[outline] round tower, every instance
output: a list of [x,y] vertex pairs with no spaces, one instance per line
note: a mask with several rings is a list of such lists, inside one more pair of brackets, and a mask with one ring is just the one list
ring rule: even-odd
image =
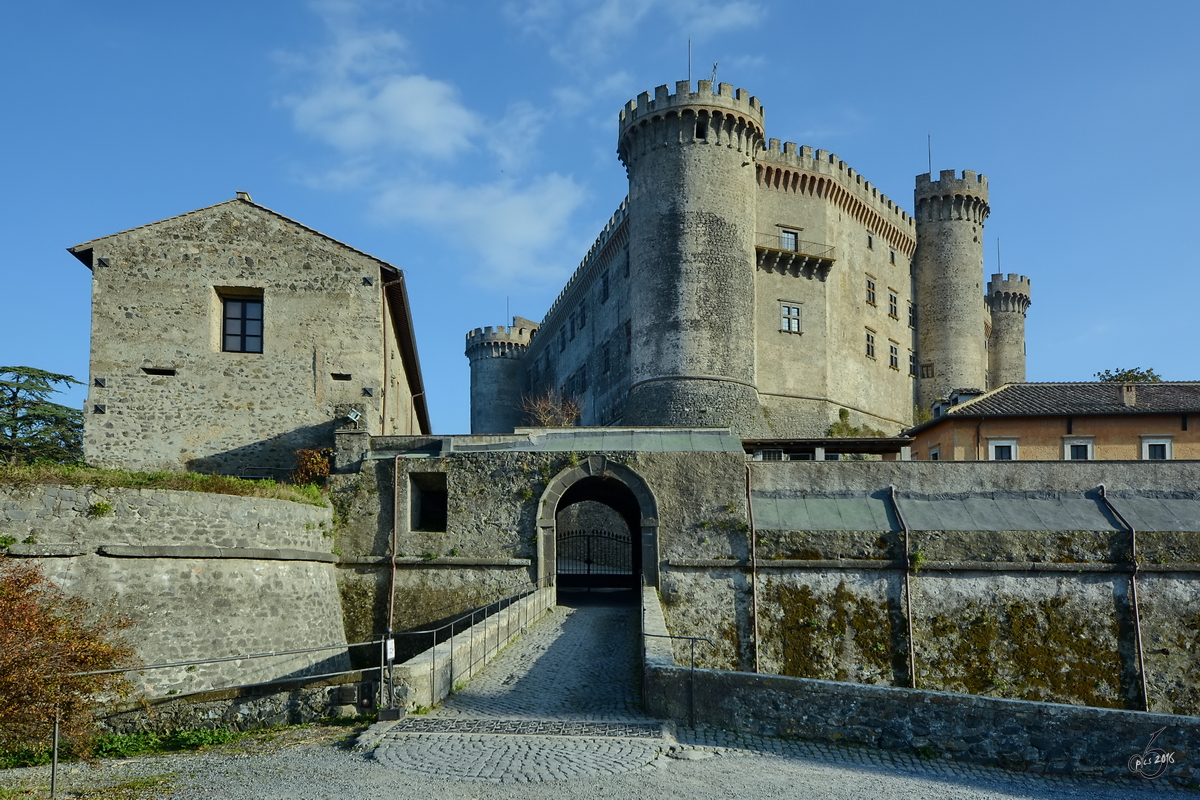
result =
[[756,199],[755,158],[763,143],[764,110],[757,98],[723,83],[714,94],[711,81],[699,81],[696,93],[688,81],[679,81],[673,95],[664,84],[628,103],[620,115],[618,154],[629,174],[629,255],[631,266],[631,383],[624,421],[636,425],[730,425],[737,433],[758,434],[766,429],[755,381],[754,283]]
[[948,397],[953,389],[986,389],[988,352],[985,331],[987,308],[983,298],[983,225],[989,213],[987,177],[965,169],[960,180],[953,170],[942,170],[938,181],[931,181],[929,173],[917,176],[914,202],[917,239],[915,261],[918,307],[918,403],[928,410],[936,399]]
[[995,388],[1008,383],[1020,383],[1026,380],[1025,324],[1027,309],[1031,303],[1031,282],[1026,276],[1014,274],[993,274],[987,286],[987,302],[991,315],[991,331],[988,343],[989,353],[989,388]]
[[471,377],[470,388],[471,434],[511,433],[515,427],[522,424],[524,415],[522,406],[523,360],[535,327],[513,326],[478,327],[466,335],[466,355],[470,362]]

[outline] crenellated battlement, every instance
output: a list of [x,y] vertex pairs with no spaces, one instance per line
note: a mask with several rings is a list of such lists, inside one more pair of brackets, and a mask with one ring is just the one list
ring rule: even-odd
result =
[[766,147],[758,155],[760,185],[797,192],[806,191],[835,199],[825,191],[819,176],[825,176],[834,180],[860,203],[865,205],[877,216],[877,220],[895,227],[895,233],[907,241],[892,241],[893,245],[911,254],[911,245],[915,232],[915,219],[853,168],[835,154],[808,146],[800,146],[793,142],[781,142],[777,139],[770,139]]
[[1031,302],[1031,282],[1026,276],[1011,273],[1006,276],[999,273],[992,275],[987,285],[987,295],[988,305],[992,311],[1016,311],[1024,314]]
[[958,178],[955,170],[940,170],[938,181],[931,180],[931,175],[927,173],[917,176],[915,194],[917,198],[943,196],[968,195],[987,200],[988,196],[988,180],[986,176],[970,170],[962,170],[962,177]]
[[675,93],[671,94],[667,85],[656,86],[653,100],[649,92],[643,92],[634,100],[630,100],[621,111],[619,117],[619,132],[622,136],[627,128],[643,120],[656,116],[663,116],[672,111],[678,112],[686,108],[694,109],[727,110],[746,117],[758,126],[760,133],[764,124],[765,110],[757,98],[743,89],[735,89],[731,84],[720,83],[714,93],[711,80],[698,80],[697,91],[692,92],[690,81],[677,81]]
[[535,324],[524,325],[479,327],[466,334],[466,354],[472,361],[481,358],[522,358],[537,328]]

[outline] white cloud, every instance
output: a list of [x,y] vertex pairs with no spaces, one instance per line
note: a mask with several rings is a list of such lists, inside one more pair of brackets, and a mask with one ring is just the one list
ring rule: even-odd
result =
[[511,179],[469,187],[448,182],[430,183],[399,181],[381,193],[376,202],[376,212],[383,220],[402,220],[423,223],[436,229],[457,248],[472,251],[482,267],[474,271],[488,283],[500,284],[517,280],[545,283],[561,280],[565,272],[574,265],[563,259],[570,219],[584,199],[585,191],[570,177],[552,173],[523,183]]
[[437,158],[448,158],[470,147],[472,138],[480,128],[479,118],[458,101],[456,89],[448,83],[420,75],[386,75],[359,83],[344,79],[327,82],[303,96],[293,97],[289,101],[298,128],[347,153],[389,149],[399,149]]
[[583,70],[612,57],[621,40],[628,37],[629,31],[657,12],[666,16],[670,26],[683,36],[699,41],[733,30],[756,25],[766,16],[761,4],[746,0],[584,0],[515,0],[504,7],[510,19],[528,33],[541,36],[550,42],[549,49],[551,56],[565,65]]
[[[309,170],[304,182],[324,189],[369,192],[376,217],[382,224],[417,223],[448,244],[448,256],[488,283],[523,281],[539,283],[560,280],[571,265],[562,253],[578,251],[578,242],[570,241],[571,219],[586,195],[573,178],[555,173],[529,174],[529,165],[546,116],[528,101],[514,100],[500,119],[490,119],[465,105],[453,83],[422,73],[407,59],[407,44],[399,32],[370,26],[365,6],[353,0],[322,0],[316,7],[330,30],[331,42],[312,57],[294,54],[280,59],[307,84],[284,100],[296,128],[335,149],[338,163],[326,169]],[[502,179],[477,178],[456,179],[456,175],[495,176],[498,170]]]

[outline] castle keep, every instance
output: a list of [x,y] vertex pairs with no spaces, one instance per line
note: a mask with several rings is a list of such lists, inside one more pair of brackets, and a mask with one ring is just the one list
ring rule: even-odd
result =
[[987,179],[970,171],[918,176],[912,216],[831,152],[765,138],[765,109],[757,98],[731,85],[682,82],[642,94],[619,113],[617,152],[629,175],[629,193],[539,325],[517,317],[510,326],[473,329],[466,338],[472,373],[472,433],[503,433],[522,423],[522,397],[554,392],[580,401],[583,425],[728,425],[741,435],[759,437],[821,436],[844,407],[853,421],[892,433],[913,423],[914,404],[924,409],[957,388],[985,389],[1025,378],[1024,322],[1031,286],[1023,275],[994,275],[983,291],[983,225],[989,213]]

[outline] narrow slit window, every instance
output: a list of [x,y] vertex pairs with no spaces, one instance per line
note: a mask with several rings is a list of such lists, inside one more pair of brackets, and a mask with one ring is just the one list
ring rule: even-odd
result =
[[331,373],[331,379],[335,381],[352,381],[352,374],[348,373]]

